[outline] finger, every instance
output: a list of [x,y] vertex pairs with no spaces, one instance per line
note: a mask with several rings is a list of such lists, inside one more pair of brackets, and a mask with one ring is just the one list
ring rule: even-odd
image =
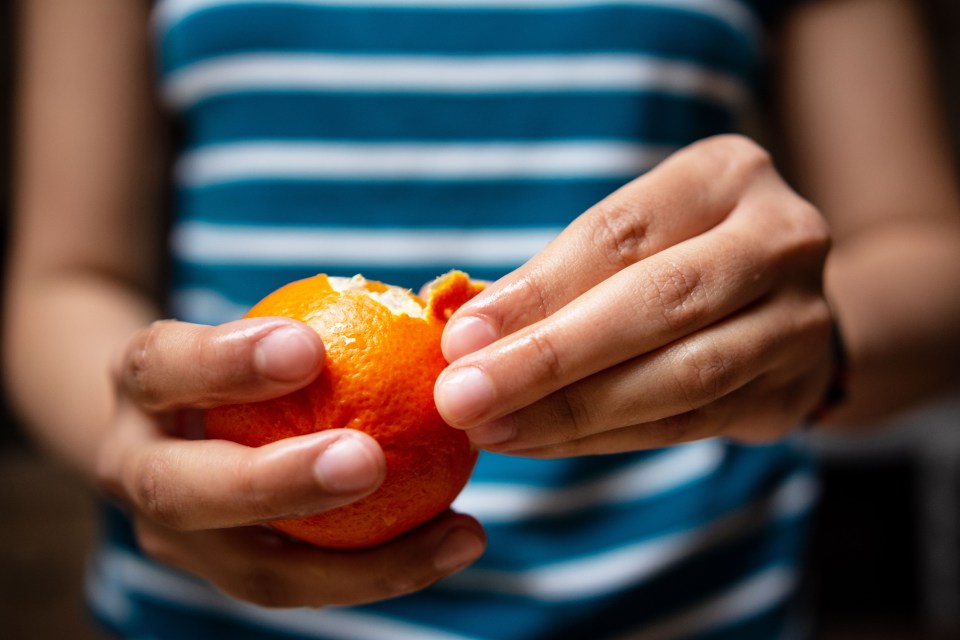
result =
[[770,378],[763,376],[719,400],[694,410],[658,420],[594,434],[583,438],[555,444],[511,451],[510,455],[540,458],[555,458],[614,453],[661,448],[713,437],[723,436],[751,444],[760,444],[780,439],[801,423],[817,392],[819,380],[816,376],[798,376],[788,384],[773,383]]
[[482,554],[486,543],[482,528],[473,518],[449,512],[390,542],[365,550],[342,552],[322,549],[293,541],[263,528],[247,528],[183,533],[166,529],[150,521],[138,522],[137,530],[140,543],[148,554],[161,561],[202,577],[232,596],[263,606],[290,607],[363,604],[417,591],[469,565]]
[[115,376],[122,392],[148,410],[166,411],[184,408],[204,408],[237,401],[255,401],[278,396],[304,386],[319,374],[323,364],[323,345],[318,335],[304,324],[286,318],[257,318],[237,321],[214,327],[173,321],[156,322],[136,335],[120,358],[115,368]]
[[722,435],[738,405],[745,405],[744,416],[756,421],[760,412],[758,406],[751,406],[744,401],[756,395],[749,385],[715,402],[700,408],[649,422],[630,425],[589,435],[578,439],[514,450],[509,455],[548,459],[585,455],[587,451],[600,455],[663,448]]
[[221,440],[188,441],[150,434],[149,427],[128,429],[118,434],[102,452],[99,468],[101,483],[151,519],[169,528],[187,530],[231,527],[314,514],[353,502],[370,493],[382,483],[386,473],[386,463],[381,448],[370,436],[352,429],[333,430],[282,440],[256,449]]
[[547,318],[518,331],[481,350],[457,360],[440,375],[436,387],[436,403],[444,419],[454,427],[469,428],[517,410],[587,376],[653,350],[719,320],[749,304],[768,292],[778,277],[776,269],[762,268],[769,265],[768,248],[763,243],[753,242],[750,233],[738,228],[719,230],[686,241],[620,271]]
[[827,356],[830,331],[830,312],[822,298],[809,294],[791,292],[757,305],[652,353],[603,371],[560,390],[535,403],[503,417],[466,431],[476,445],[501,453],[566,443],[640,423],[649,423],[694,411],[727,397],[761,377],[783,370],[786,376],[797,376]]
[[525,406],[579,379],[670,342],[721,319],[778,287],[821,292],[823,266],[829,246],[828,227],[816,209],[785,187],[773,171],[755,185],[726,219],[705,233],[676,244],[614,274],[551,315],[456,361],[439,378],[435,398],[444,418],[453,426],[472,427]]
[[525,326],[547,317],[593,286],[623,269],[682,241],[704,232],[716,225],[732,211],[745,187],[760,172],[775,174],[768,155],[747,139],[734,136],[724,136],[697,143],[676,153],[650,172],[625,186],[580,216],[543,251],[522,267],[492,285],[458,311],[447,325],[443,338],[443,349],[448,361],[453,361]]

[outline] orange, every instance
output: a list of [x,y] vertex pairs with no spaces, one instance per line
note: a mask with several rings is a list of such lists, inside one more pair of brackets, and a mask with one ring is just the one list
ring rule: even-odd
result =
[[468,480],[478,455],[463,432],[448,426],[439,415],[433,399],[434,382],[446,364],[440,348],[440,335],[449,316],[483,287],[456,270],[432,283],[426,302],[407,290],[362,278],[335,278],[322,274],[285,285],[254,306],[245,317],[286,316],[305,322],[320,335],[326,348],[325,368],[316,380],[301,390],[272,400],[219,407],[206,412],[206,437],[230,440],[255,447],[284,438],[335,428],[349,428],[366,432],[378,441],[385,453],[388,471],[384,483],[372,494],[355,503],[301,519],[275,521],[269,524],[296,538],[327,548],[362,548],[386,542],[445,511]]

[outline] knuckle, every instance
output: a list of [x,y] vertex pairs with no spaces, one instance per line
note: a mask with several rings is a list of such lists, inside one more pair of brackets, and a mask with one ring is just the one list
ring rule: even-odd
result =
[[820,264],[824,262],[832,244],[832,236],[829,224],[817,208],[808,201],[792,191],[786,191],[786,197],[782,197],[784,193],[781,189],[779,199],[768,208],[777,214],[777,233],[771,239],[778,257],[787,262],[811,262]]
[[152,323],[135,337],[126,352],[122,367],[121,378],[125,392],[134,398],[143,406],[153,408],[162,406],[163,398],[155,379],[157,343],[170,320],[160,320]]
[[750,175],[767,170],[773,166],[773,160],[769,152],[749,137],[741,134],[723,134],[708,138],[694,145],[699,152],[707,154],[719,161],[717,165],[729,168],[734,175]]
[[699,270],[691,264],[673,263],[667,268],[653,273],[649,282],[650,290],[646,297],[649,303],[660,311],[667,326],[672,329],[679,330],[697,322],[702,314],[701,304],[699,302],[703,287],[703,279]]
[[772,157],[769,152],[749,137],[739,134],[727,134],[716,137],[714,141],[717,146],[716,152],[726,157],[733,167],[748,174],[767,169],[773,165]]
[[592,433],[591,426],[593,422],[590,410],[591,403],[585,401],[575,384],[562,388],[552,395],[553,415],[549,423],[543,425],[544,435],[549,435],[550,444],[555,444],[575,441]]
[[561,380],[563,376],[563,370],[562,361],[558,349],[549,335],[541,331],[532,331],[526,338],[532,352],[532,363],[535,370],[544,374],[548,381],[554,381]]
[[591,213],[596,244],[605,254],[613,265],[621,269],[633,264],[642,258],[649,243],[649,228],[638,217],[627,202],[617,199],[608,199],[595,206]]
[[811,255],[824,261],[832,243],[831,231],[827,222],[816,207],[798,196],[791,218],[793,222],[793,228],[796,246],[805,254]]
[[138,468],[133,484],[133,499],[138,508],[148,517],[155,522],[172,529],[181,529],[184,523],[184,514],[181,506],[170,489],[167,481],[171,473],[171,463],[166,457],[158,453],[151,453],[145,455]]
[[557,302],[556,295],[549,284],[553,278],[547,272],[544,266],[535,262],[530,262],[524,267],[524,272],[520,277],[512,278],[501,291],[502,299],[509,299],[511,304],[486,304],[481,312],[486,321],[490,323],[496,335],[508,335],[525,327],[535,320],[545,318],[552,313]]
[[519,280],[517,284],[520,289],[514,299],[523,300],[529,307],[523,310],[518,306],[513,308],[514,314],[510,314],[511,310],[507,310],[508,315],[501,323],[500,330],[505,332],[523,325],[525,314],[532,310],[535,318],[546,318],[551,312],[551,303],[548,293],[543,284],[550,280],[540,267],[536,267],[530,276]]
[[240,457],[233,468],[235,480],[234,485],[238,487],[238,494],[242,497],[247,514],[252,522],[264,522],[278,517],[271,507],[269,498],[260,481],[264,474],[259,468],[263,458]]
[[800,336],[802,344],[807,344],[811,347],[808,352],[810,359],[816,360],[819,355],[827,351],[834,331],[834,314],[829,304],[822,296],[818,295],[807,305],[804,312],[796,314],[795,322],[799,323],[798,332]]
[[214,406],[229,400],[229,390],[255,382],[258,377],[251,366],[252,358],[251,352],[252,343],[246,339],[226,338],[214,330],[196,333],[191,338],[190,351],[193,355],[196,380],[198,391],[201,395],[196,401],[199,406],[206,407]]
[[721,398],[733,389],[737,380],[736,369],[730,355],[711,345],[701,343],[695,347],[688,345],[685,350],[681,365],[676,373],[678,386],[689,404],[693,407]]

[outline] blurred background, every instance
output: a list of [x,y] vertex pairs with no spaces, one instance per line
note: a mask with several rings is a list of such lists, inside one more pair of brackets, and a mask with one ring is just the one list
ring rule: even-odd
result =
[[[810,594],[820,618],[815,621],[819,637],[829,640],[960,639],[960,399],[948,399],[894,420],[867,442],[816,434],[811,442],[823,466],[823,495],[810,556]],[[101,638],[89,623],[81,599],[85,551],[96,537],[93,494],[45,458],[24,439],[4,399],[0,396],[0,636],[14,640],[65,638],[80,640]],[[960,151],[960,3],[956,0],[922,0],[939,66],[955,147]],[[10,195],[11,99],[13,88],[13,2],[0,2],[0,199],[0,248],[6,252]]]

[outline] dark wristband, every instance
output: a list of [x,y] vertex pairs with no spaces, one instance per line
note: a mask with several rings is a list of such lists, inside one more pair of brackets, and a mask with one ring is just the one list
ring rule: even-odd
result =
[[840,405],[845,401],[848,395],[849,370],[848,357],[843,335],[838,323],[834,317],[831,333],[831,350],[834,366],[832,378],[820,402],[808,416],[807,423],[812,424],[824,420]]

